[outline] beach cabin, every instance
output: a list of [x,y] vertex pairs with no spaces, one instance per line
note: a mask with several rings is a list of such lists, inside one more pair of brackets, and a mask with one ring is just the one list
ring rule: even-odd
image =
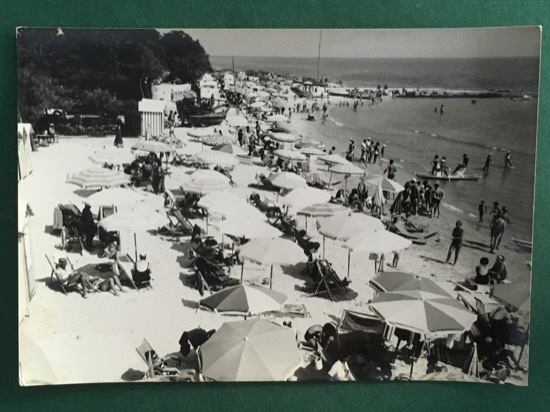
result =
[[[180,84],[160,83],[162,84],[152,85],[152,100],[162,100],[166,102],[174,102],[182,99],[184,94],[191,91],[191,84]],[[176,97],[176,100],[173,99]]]
[[160,100],[146,99],[142,99],[139,103],[138,107],[141,117],[141,135],[149,137],[159,137],[162,135],[164,128],[164,116],[165,102]]
[[19,199],[18,210],[18,302],[19,306],[18,311],[18,319],[19,323],[27,316],[29,316],[29,310],[28,305],[35,292],[35,278],[30,226],[30,218],[33,214],[27,201]]
[[30,174],[33,170],[31,158],[32,146],[32,142],[34,131],[31,124],[27,123],[18,123],[18,181],[24,178]]

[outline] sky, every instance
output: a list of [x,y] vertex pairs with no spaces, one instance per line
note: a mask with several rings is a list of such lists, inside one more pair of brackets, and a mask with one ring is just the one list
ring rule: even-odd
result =
[[[410,57],[440,58],[483,57],[513,57],[538,56],[540,49],[540,32],[538,27],[515,27],[517,28],[453,29],[387,29],[381,30],[349,29],[322,29],[321,57],[405,58]],[[262,56],[285,57],[317,57],[319,45],[320,30],[316,29],[182,29],[199,42],[210,56]],[[170,31],[165,29],[160,32]]]

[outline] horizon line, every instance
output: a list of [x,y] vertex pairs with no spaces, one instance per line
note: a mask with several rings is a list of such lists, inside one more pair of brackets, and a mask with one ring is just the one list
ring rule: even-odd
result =
[[[321,57],[321,59],[385,59],[389,60],[396,59],[412,59],[416,60],[423,59],[437,60],[438,59],[442,60],[461,59],[515,59],[526,58],[541,59],[540,55],[526,55],[524,56],[467,56],[445,57],[430,57],[426,56],[422,57],[412,57],[408,56],[402,57],[361,57],[331,56]],[[317,59],[317,56],[284,56],[262,55],[209,55],[209,57],[219,57],[230,58],[234,57],[257,58],[289,58],[312,59]]]

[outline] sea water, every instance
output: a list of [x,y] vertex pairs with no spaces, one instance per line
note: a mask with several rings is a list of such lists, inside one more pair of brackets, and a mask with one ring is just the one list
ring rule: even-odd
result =
[[[464,217],[474,220],[480,200],[484,200],[490,210],[494,200],[509,209],[512,223],[506,230],[512,236],[531,240],[532,233],[537,111],[537,99],[526,101],[513,101],[507,98],[477,99],[474,105],[470,99],[392,99],[388,97],[383,103],[372,105],[367,101],[355,111],[348,107],[330,106],[330,120],[322,131],[327,145],[335,145],[340,152],[344,151],[350,138],[354,139],[358,149],[363,138],[370,137],[387,145],[386,157],[395,159],[400,166],[396,180],[403,183],[416,173],[428,171],[434,155],[446,156],[449,167],[454,168],[461,160],[463,154],[468,154],[470,163],[466,173],[483,175],[479,181],[439,182],[446,195],[444,202],[464,213]],[[321,58],[320,76],[355,87],[374,87],[387,84],[390,89],[423,87],[465,90],[506,90],[518,93],[538,93],[539,58],[465,59],[331,59]],[[234,57],[235,70],[263,70],[286,75],[316,77],[317,60],[309,58]],[[231,57],[210,57],[214,68],[232,68]],[[504,169],[504,153],[510,149],[515,170]],[[488,152],[493,154],[493,162],[487,175],[481,171]],[[440,114],[439,107],[444,104],[444,114]],[[487,224],[477,230],[486,230]]]

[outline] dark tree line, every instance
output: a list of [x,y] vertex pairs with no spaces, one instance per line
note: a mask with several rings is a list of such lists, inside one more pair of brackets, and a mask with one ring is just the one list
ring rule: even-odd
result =
[[21,28],[17,34],[18,89],[18,110],[24,121],[33,123],[49,108],[60,109],[72,114],[122,115],[137,112],[137,103],[143,96],[150,97],[150,85],[159,80],[194,84],[206,72],[212,70],[209,59],[200,43],[180,30],[161,35],[158,31],[149,29],[141,30],[119,29],[114,30],[94,29],[55,29]]

